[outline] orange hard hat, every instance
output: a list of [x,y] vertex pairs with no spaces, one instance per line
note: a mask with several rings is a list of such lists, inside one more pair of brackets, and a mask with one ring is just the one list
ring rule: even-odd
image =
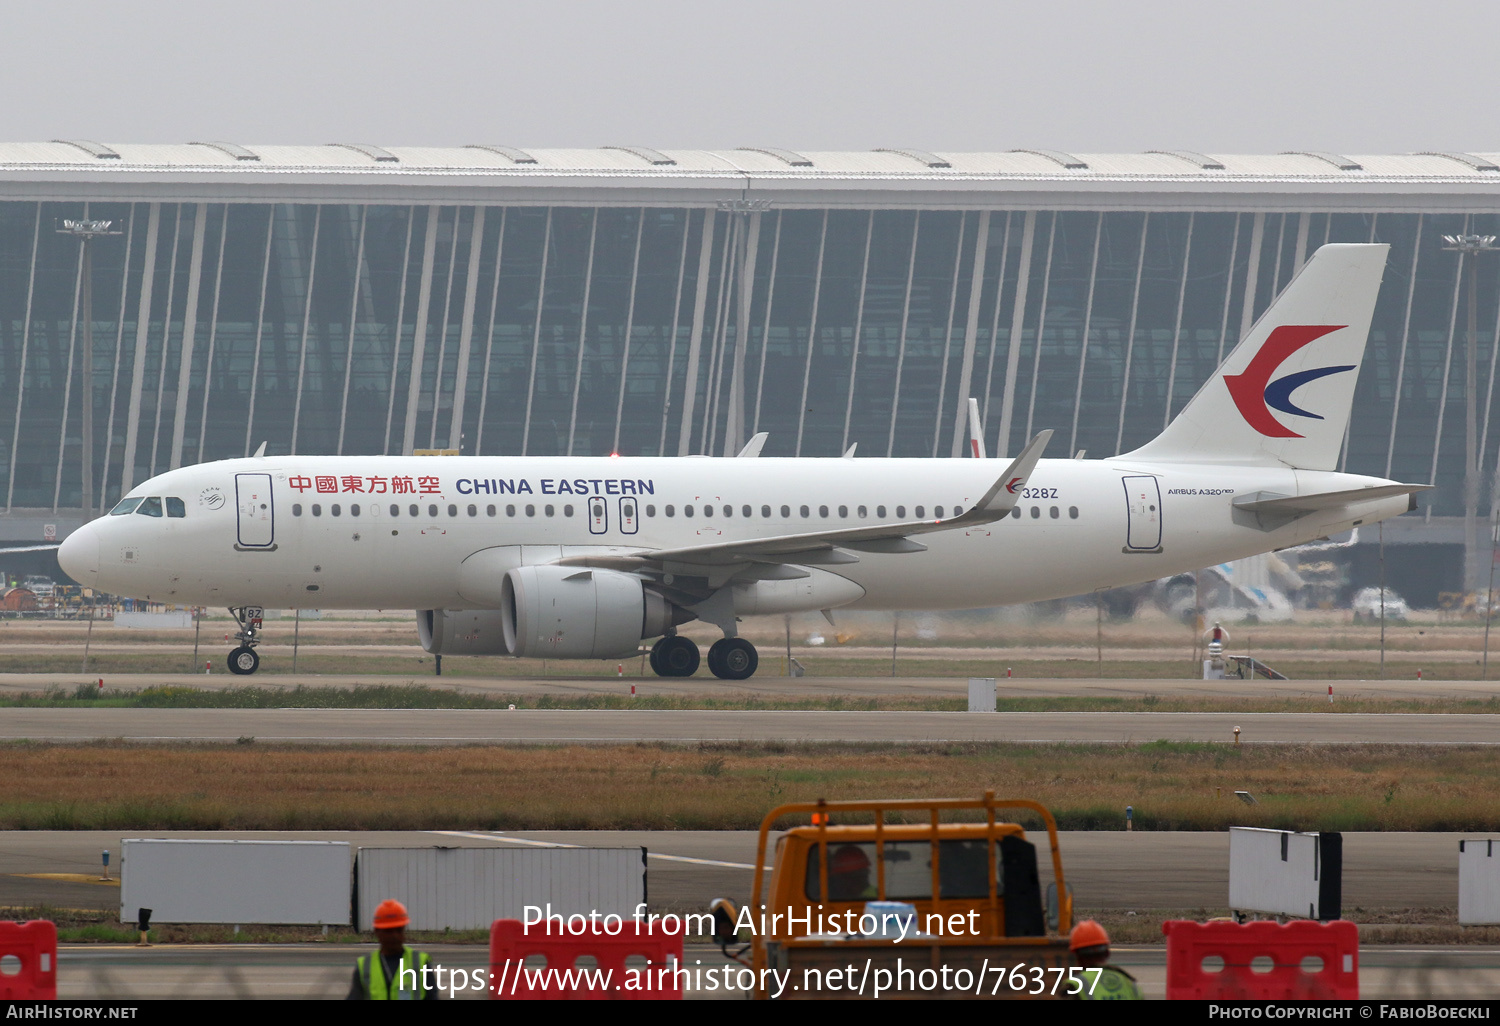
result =
[[1110,941],[1107,932],[1098,922],[1090,919],[1079,922],[1071,931],[1069,947],[1070,951],[1077,951],[1083,949],[1109,945]]
[[410,920],[406,907],[399,901],[392,899],[383,900],[374,912],[373,925],[375,929],[390,929],[408,926]]

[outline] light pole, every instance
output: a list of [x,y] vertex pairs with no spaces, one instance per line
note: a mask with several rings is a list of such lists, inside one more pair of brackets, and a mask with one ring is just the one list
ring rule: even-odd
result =
[[1464,585],[1466,593],[1476,593],[1480,584],[1477,562],[1478,538],[1477,508],[1479,484],[1477,440],[1477,257],[1484,252],[1492,251],[1497,237],[1492,235],[1444,235],[1445,250],[1459,252],[1461,260],[1466,260],[1468,274],[1466,393],[1466,456],[1464,482],[1465,534]]
[[82,314],[81,407],[82,462],[81,501],[85,521],[92,518],[94,511],[93,486],[93,414],[94,392],[93,383],[92,296],[91,241],[96,237],[124,234],[117,230],[110,230],[112,221],[93,219],[64,219],[56,232],[77,237],[82,247],[81,273],[82,285]]

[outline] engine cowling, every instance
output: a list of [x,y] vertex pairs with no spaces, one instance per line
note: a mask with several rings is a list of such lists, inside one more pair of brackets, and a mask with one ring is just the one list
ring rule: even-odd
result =
[[448,610],[416,610],[419,640],[425,651],[440,655],[505,655],[511,653],[506,643],[500,610]]
[[644,586],[640,578],[616,571],[530,564],[508,570],[502,584],[500,619],[506,646],[512,655],[527,657],[570,658],[621,658],[635,654],[642,639],[660,635],[676,623],[693,618]]

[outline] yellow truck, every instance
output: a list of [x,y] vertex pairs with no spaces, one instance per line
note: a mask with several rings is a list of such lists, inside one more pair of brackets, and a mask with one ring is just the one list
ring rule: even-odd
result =
[[[988,791],[981,799],[830,801],[781,805],[767,813],[760,827],[752,900],[740,908],[723,899],[714,903],[715,937],[723,952],[753,972],[753,995],[762,998],[1062,998],[1089,981],[1070,956],[1067,937],[1073,916],[1052,815],[1037,802],[996,798]],[[1044,891],[1040,883],[1036,848],[1020,825],[1002,819],[1003,809],[1033,812],[1046,825],[1053,881]],[[776,837],[768,893],[765,886],[768,846],[776,823],[795,817],[810,819]]]

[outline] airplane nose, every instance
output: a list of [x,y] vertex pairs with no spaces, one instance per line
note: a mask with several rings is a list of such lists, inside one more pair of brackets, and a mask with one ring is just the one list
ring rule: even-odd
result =
[[97,533],[87,525],[71,533],[61,544],[58,551],[58,562],[66,574],[79,584],[90,587],[96,586],[100,560],[99,555],[100,549]]

